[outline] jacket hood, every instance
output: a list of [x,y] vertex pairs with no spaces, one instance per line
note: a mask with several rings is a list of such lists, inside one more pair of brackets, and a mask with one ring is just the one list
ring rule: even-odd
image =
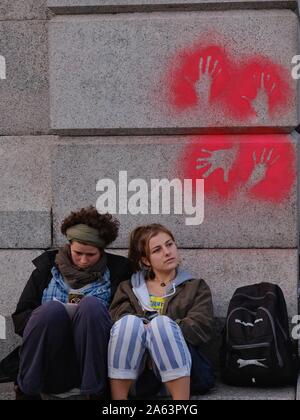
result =
[[[145,278],[145,274],[142,270],[138,272],[133,274],[131,278],[131,282],[134,293],[143,309],[144,310],[152,312],[155,312],[151,306],[149,294],[146,283]],[[177,270],[177,274],[174,280],[170,283],[166,289],[166,295],[170,296],[176,292],[176,288],[180,285],[196,277],[192,275],[186,270],[180,268]]]

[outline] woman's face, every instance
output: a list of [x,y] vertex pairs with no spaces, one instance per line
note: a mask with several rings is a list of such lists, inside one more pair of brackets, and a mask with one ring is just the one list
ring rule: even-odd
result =
[[100,260],[102,256],[101,252],[98,248],[91,245],[86,245],[75,241],[70,244],[71,251],[71,255],[73,263],[75,266],[81,269],[86,269],[96,264]]
[[149,248],[150,252],[149,259],[144,259],[143,264],[150,265],[154,271],[161,272],[170,272],[177,268],[179,263],[179,255],[177,247],[175,243],[171,237],[167,233],[161,232],[149,241]]

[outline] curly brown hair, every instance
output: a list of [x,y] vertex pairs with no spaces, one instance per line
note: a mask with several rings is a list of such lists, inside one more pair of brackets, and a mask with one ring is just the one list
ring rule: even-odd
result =
[[79,211],[73,212],[62,222],[61,229],[62,234],[65,235],[68,229],[78,224],[84,224],[96,229],[99,231],[99,235],[105,242],[107,246],[113,242],[118,236],[120,222],[109,213],[103,214],[99,214],[96,208],[92,206],[80,209]]
[[[167,228],[162,225],[158,224],[152,224],[150,225],[137,227],[131,234],[130,241],[128,257],[132,264],[132,266],[135,272],[142,270],[145,266],[142,262],[142,258],[147,258],[149,261],[150,254],[149,243],[151,239],[160,233],[165,233],[171,237],[175,243],[175,240],[173,235]],[[149,278],[153,278],[155,277],[154,273],[149,270]]]

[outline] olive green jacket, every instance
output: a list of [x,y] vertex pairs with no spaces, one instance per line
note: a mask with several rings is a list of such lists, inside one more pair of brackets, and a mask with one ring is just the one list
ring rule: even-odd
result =
[[[199,346],[210,342],[214,335],[213,331],[214,325],[213,308],[211,292],[204,280],[191,278],[178,285],[174,294],[166,298],[162,315],[167,316],[178,323],[187,342],[195,346]],[[113,300],[109,311],[114,323],[126,315],[135,315],[142,318],[147,318],[146,313],[139,301],[133,289],[132,280],[128,280],[120,283]]]

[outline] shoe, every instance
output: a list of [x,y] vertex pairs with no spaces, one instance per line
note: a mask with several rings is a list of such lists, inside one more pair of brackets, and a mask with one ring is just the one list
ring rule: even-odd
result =
[[14,384],[15,400],[41,400],[41,396],[39,395],[30,395],[23,393],[23,392],[17,384],[15,386]]
[[85,397],[80,393],[80,389],[76,388],[74,388],[70,390],[62,393],[56,394],[42,393],[41,396],[42,400],[85,400]]

